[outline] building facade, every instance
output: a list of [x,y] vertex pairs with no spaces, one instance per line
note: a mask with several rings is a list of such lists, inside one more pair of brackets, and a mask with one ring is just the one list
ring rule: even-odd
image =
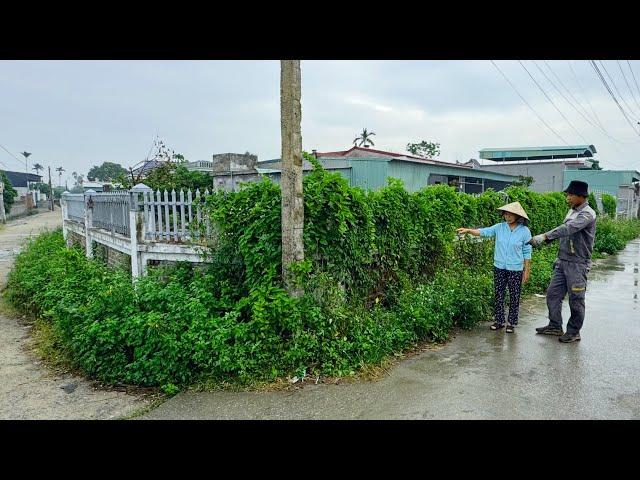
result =
[[597,161],[592,158],[596,151],[594,145],[576,145],[572,146],[561,146],[510,148],[501,149],[497,148],[487,148],[479,151],[480,158],[493,162],[487,165],[479,165],[479,169],[510,175],[528,177],[534,179],[529,189],[541,193],[546,192],[561,191],[568,182],[565,182],[565,172],[585,169],[590,171]]
[[[478,194],[489,188],[499,191],[519,179],[515,176],[475,169],[468,165],[461,165],[430,159],[360,147],[354,147],[346,151],[330,152],[314,152],[313,154],[327,171],[339,173],[348,180],[351,186],[358,186],[368,190],[375,190],[385,187],[388,183],[387,179],[391,177],[400,179],[409,193],[433,184],[446,184],[454,186],[461,192]],[[259,161],[257,170],[279,182],[281,167],[280,159]],[[303,174],[307,174],[314,167],[307,161],[303,159]]]

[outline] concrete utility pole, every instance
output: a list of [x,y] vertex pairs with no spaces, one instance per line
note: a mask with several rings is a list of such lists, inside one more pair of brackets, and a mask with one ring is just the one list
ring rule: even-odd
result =
[[282,215],[281,219],[282,245],[282,260],[283,278],[286,288],[290,295],[298,297],[304,293],[303,289],[294,285],[291,276],[290,265],[295,262],[300,262],[304,260],[303,236],[304,214],[304,207],[302,185],[301,98],[301,73],[299,60],[281,60],[281,136],[282,146],[281,195]]
[[50,210],[54,212],[54,193],[52,188],[51,175],[51,168],[49,165],[48,169],[49,177],[49,183],[48,181],[50,192],[49,191],[50,196]]
[[2,223],[6,223],[6,216],[4,204],[4,182],[0,182],[0,220]]
[[30,152],[22,151],[24,152],[20,152],[25,158],[26,187],[25,204],[27,210],[29,210],[31,203],[27,197],[30,195],[29,188],[29,182],[28,177],[29,173],[28,168],[28,158],[31,154]]

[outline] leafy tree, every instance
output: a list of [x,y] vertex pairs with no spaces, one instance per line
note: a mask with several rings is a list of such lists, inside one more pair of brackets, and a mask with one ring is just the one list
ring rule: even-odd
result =
[[596,198],[593,192],[590,192],[588,198],[588,203],[591,208],[598,214],[600,213],[598,207]]
[[92,181],[96,180],[101,181],[109,182],[117,180],[122,174],[126,175],[127,173],[126,169],[119,164],[111,162],[103,162],[102,166],[94,166],[88,171],[87,178]]
[[611,217],[615,218],[616,214],[616,208],[617,206],[615,197],[607,194],[602,194],[602,198],[603,210],[605,214]]
[[42,193],[48,196],[50,192],[49,185],[43,182],[39,182],[34,184],[34,188],[41,192]]
[[[190,189],[194,191],[199,188],[202,191],[207,188],[212,189],[212,177],[207,173],[196,171],[189,171],[183,163],[166,162],[151,171],[143,181],[148,186],[155,190],[169,190]],[[124,177],[119,179],[125,188],[131,188],[131,177]]]
[[54,187],[53,192],[54,190],[54,198],[57,199],[61,199],[62,194],[65,190],[65,188],[60,186],[58,187]]
[[4,188],[3,197],[5,209],[6,214],[10,213],[11,208],[17,195],[17,191],[13,187],[11,183],[6,175],[4,171],[0,171],[0,181],[4,183]]
[[35,170],[37,175],[39,175],[39,171],[42,170],[44,170],[44,167],[38,163],[35,163],[32,169]]
[[368,132],[366,128],[364,128],[362,133],[357,137],[353,140],[354,145],[361,146],[368,146],[368,144],[375,146],[374,142],[369,138],[372,136],[376,134],[373,132]]
[[594,170],[602,170],[602,167],[599,166],[599,161],[597,160],[592,160],[592,164],[591,169]]
[[435,142],[428,142],[423,140],[419,143],[411,143],[407,144],[406,150],[413,155],[425,158],[431,158],[440,154],[440,144]]
[[512,185],[514,186],[518,186],[526,188],[530,187],[534,182],[535,181],[532,176],[527,176],[519,175],[519,179],[518,180],[513,182]]

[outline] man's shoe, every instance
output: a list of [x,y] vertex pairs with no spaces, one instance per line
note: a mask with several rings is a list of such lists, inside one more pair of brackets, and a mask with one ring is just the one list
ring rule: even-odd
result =
[[564,343],[568,343],[578,341],[580,341],[581,337],[580,337],[579,333],[572,334],[567,332],[559,338],[559,341]]
[[562,329],[561,328],[559,329],[550,325],[546,325],[548,326],[540,327],[536,328],[536,332],[539,334],[553,335],[558,336],[562,336],[564,333]]

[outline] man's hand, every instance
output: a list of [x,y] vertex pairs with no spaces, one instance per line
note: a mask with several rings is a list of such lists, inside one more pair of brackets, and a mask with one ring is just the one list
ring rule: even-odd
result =
[[531,239],[528,243],[533,246],[538,246],[543,243],[546,239],[546,235],[544,234],[540,234],[531,238]]
[[525,269],[523,273],[523,277],[522,282],[523,284],[527,283],[529,279],[530,273],[528,269]]

